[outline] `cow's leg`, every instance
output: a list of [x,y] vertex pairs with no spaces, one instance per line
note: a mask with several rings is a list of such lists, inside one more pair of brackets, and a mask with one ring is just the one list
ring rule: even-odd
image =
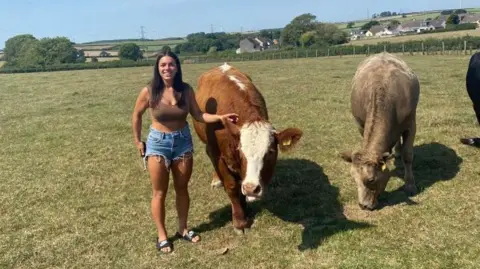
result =
[[234,228],[243,231],[243,229],[248,228],[250,224],[246,212],[246,198],[241,192],[241,188],[240,183],[236,181],[234,177],[230,172],[226,164],[221,160],[220,160],[218,164],[218,176],[222,177],[224,188],[231,201],[232,213],[232,221]]
[[[218,175],[216,171],[215,167],[214,168],[215,170],[212,175],[211,187],[216,188],[218,188],[222,186],[223,184]],[[209,146],[206,146],[206,152],[212,163],[215,166],[215,165],[218,161],[217,159],[216,161],[213,155],[212,150]]]
[[402,144],[401,138],[399,138],[398,142],[395,144],[394,149],[394,153],[396,158],[400,157],[401,156]]
[[417,187],[416,189],[414,178],[412,166],[413,160],[413,148],[414,140],[416,133],[416,124],[414,120],[410,128],[402,133],[403,142],[401,149],[402,160],[404,165],[405,172],[404,173],[404,182],[405,180],[404,190],[409,194],[413,195],[417,193]]
[[473,108],[477,119],[477,123],[480,124],[480,102],[478,101],[477,101],[473,104]]
[[224,189],[228,196],[231,201],[232,211],[232,221],[234,228],[242,232],[244,228],[248,228],[249,222],[247,218],[246,209],[246,200],[245,196],[241,193],[240,184],[236,182],[235,178],[233,176],[225,163],[219,158],[219,154],[215,154],[214,149],[207,146],[206,150],[207,154],[211,160],[215,170],[214,172],[214,176],[216,175],[220,182],[224,187]]

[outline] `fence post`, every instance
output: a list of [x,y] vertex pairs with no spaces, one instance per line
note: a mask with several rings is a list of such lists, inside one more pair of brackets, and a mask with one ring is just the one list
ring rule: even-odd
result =
[[405,55],[405,46],[403,42],[402,45],[402,54]]
[[443,40],[442,42],[442,55],[444,55],[445,51],[445,45]]
[[421,44],[422,50],[422,55],[425,55],[424,47],[424,43],[423,40]]
[[371,47],[367,46],[367,55],[370,55],[370,48]]
[[467,53],[466,52],[467,42],[468,41],[464,40],[464,52],[465,56]]
[[386,45],[384,45],[384,52],[386,52]]
[[316,56],[314,57],[318,57],[318,50],[316,48]]
[[355,56],[355,47],[353,47],[353,56]]

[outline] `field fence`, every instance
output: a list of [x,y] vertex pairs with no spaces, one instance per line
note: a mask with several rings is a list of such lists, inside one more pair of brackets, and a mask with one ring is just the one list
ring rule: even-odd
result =
[[428,45],[425,43],[413,44],[399,44],[391,43],[379,45],[349,46],[341,46],[325,49],[300,49],[285,51],[263,51],[224,56],[209,55],[195,56],[186,56],[182,57],[183,63],[187,64],[225,62],[252,61],[274,60],[287,59],[327,57],[360,56],[367,56],[378,53],[387,52],[394,54],[407,56],[420,55],[471,55],[480,49],[480,45],[476,43],[470,43],[466,41],[456,44],[449,44],[447,45],[443,42],[433,45]]

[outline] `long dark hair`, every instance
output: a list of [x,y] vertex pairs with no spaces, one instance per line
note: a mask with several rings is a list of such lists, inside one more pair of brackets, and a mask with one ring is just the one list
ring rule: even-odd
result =
[[183,94],[185,87],[182,76],[182,72],[181,68],[180,61],[176,54],[170,51],[171,50],[167,50],[160,53],[157,57],[155,65],[153,71],[153,78],[150,83],[150,106],[154,107],[157,105],[163,94],[164,88],[165,87],[164,82],[160,74],[159,69],[159,63],[161,59],[166,56],[169,56],[173,58],[177,67],[177,71],[173,80],[173,89],[177,92],[183,93],[181,97],[177,104],[178,106],[183,105],[184,99],[184,94]]

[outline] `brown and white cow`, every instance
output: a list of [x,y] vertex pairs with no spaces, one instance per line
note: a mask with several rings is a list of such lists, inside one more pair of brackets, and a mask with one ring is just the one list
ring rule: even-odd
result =
[[341,154],[342,158],[351,163],[350,172],[357,184],[358,192],[358,201],[361,208],[371,210],[376,207],[378,195],[383,192],[391,175],[386,163],[393,157],[392,149],[395,145],[396,152],[400,151],[405,170],[405,190],[413,194],[416,190],[412,168],[414,139],[416,132],[416,112],[420,89],[418,78],[403,60],[391,54],[381,53],[372,56],[363,61],[358,67],[353,80],[351,96],[351,105],[352,113],[357,123],[363,139],[363,145],[361,150],[353,152],[346,152]]
[[215,169],[214,178],[220,180],[231,201],[233,222],[234,228],[242,230],[250,226],[251,222],[247,220],[246,209],[246,203],[259,199],[264,195],[266,187],[271,180],[277,160],[278,148],[283,152],[292,148],[302,136],[302,131],[296,128],[289,128],[279,132],[273,126],[269,119],[265,100],[248,75],[226,63],[202,74],[198,81],[198,88],[196,92],[196,99],[200,108],[204,112],[215,114],[235,113],[239,115],[237,123],[226,121],[226,126],[220,123],[206,124],[195,121],[193,122],[195,130],[201,141],[206,144],[206,151]]

